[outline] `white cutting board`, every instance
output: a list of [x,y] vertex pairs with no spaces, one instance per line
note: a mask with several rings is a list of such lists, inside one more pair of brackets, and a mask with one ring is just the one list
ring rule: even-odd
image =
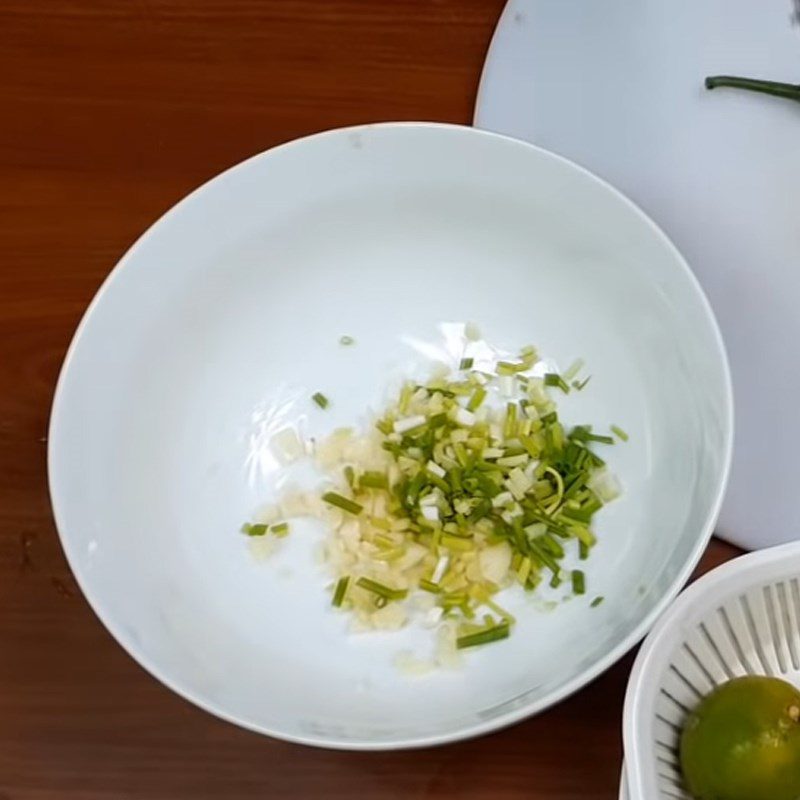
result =
[[736,440],[733,470],[717,533],[750,550],[800,538],[800,489],[797,485],[800,460],[800,103],[723,89],[707,92],[702,85],[705,76],[722,73],[800,83],[800,0],[511,0],[503,13],[485,65],[475,113],[476,126],[532,141],[586,166],[627,193],[664,228],[685,255],[708,294],[722,327],[732,366],[736,407]]

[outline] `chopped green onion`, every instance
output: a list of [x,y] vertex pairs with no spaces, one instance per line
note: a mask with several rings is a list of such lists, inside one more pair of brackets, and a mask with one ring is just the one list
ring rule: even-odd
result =
[[[609,444],[628,435],[612,425],[609,437],[594,433],[588,424],[566,429],[560,420],[551,386],[567,393],[588,383],[577,379],[584,365],[579,358],[563,372],[534,376],[529,371],[540,361],[534,347],[524,347],[516,359],[497,361],[493,373],[474,368],[477,359],[465,354],[458,362],[458,371],[442,369],[427,383],[404,382],[391,405],[375,423],[378,433],[347,442],[351,432],[338,430],[333,436],[334,449],[318,455],[346,480],[344,493],[325,491],[322,501],[362,520],[335,517],[341,547],[330,551],[331,561],[341,570],[333,594],[333,606],[350,606],[360,615],[369,615],[416,590],[428,592],[437,613],[459,621],[457,646],[463,649],[509,636],[513,618],[493,597],[512,580],[531,592],[547,578],[553,588],[571,579],[574,594],[586,593],[584,572],[562,568],[567,552],[576,548],[581,560],[587,559],[596,540],[590,526],[596,512],[619,494],[619,485],[594,450],[595,443]],[[278,536],[289,530],[285,522],[266,529]],[[328,399],[317,392],[312,398],[322,409],[329,405]],[[243,528],[249,535],[263,535],[255,525]],[[353,571],[357,563],[362,577],[340,574]],[[496,545],[501,559],[486,551]],[[398,616],[385,619],[389,627],[402,617]]]
[[414,416],[396,420],[393,425],[393,431],[396,433],[408,433],[423,427],[426,425],[426,418],[422,415],[416,415]]
[[434,429],[442,426],[447,424],[448,417],[446,412],[441,412],[430,417],[428,421],[428,428]]
[[317,392],[312,395],[312,399],[321,409],[325,409],[329,406],[329,401],[327,397],[319,392]]
[[530,368],[527,363],[515,363],[504,361],[498,361],[496,367],[496,371],[499,376],[511,376],[524,371]]
[[578,391],[582,391],[589,382],[592,376],[591,375],[582,381],[573,381],[572,386]]
[[337,582],[332,601],[332,605],[335,607],[341,607],[343,601],[345,597],[350,579],[349,576],[344,576]]
[[427,472],[427,478],[429,482],[441,490],[445,493],[449,493],[450,489],[448,484],[445,480],[435,473]]
[[254,524],[246,523],[241,527],[241,532],[253,537],[266,535],[269,526],[265,524]]
[[359,515],[363,510],[363,506],[358,503],[335,492],[328,491],[322,495],[322,500],[331,505],[339,508],[353,515]]
[[512,438],[516,429],[517,409],[517,404],[509,402],[507,404],[507,408],[504,427],[504,435],[507,439]]
[[287,522],[283,522],[272,525],[269,529],[271,533],[280,538],[282,538],[289,533],[289,525]]
[[498,458],[496,464],[499,466],[512,468],[521,466],[525,464],[529,461],[529,455],[514,455],[501,458]]
[[544,377],[544,384],[547,386],[551,386],[556,387],[566,394],[569,393],[570,387],[562,377],[555,373],[547,373]]
[[570,438],[575,441],[584,442],[594,442],[606,444],[614,444],[614,439],[610,436],[592,434],[590,426],[576,426],[570,433]]
[[454,607],[461,606],[468,602],[468,598],[466,594],[462,592],[451,592],[444,596],[441,601],[443,607],[447,610]]
[[481,405],[486,397],[487,393],[486,389],[482,386],[477,386],[466,406],[467,411],[472,412],[476,411]]
[[378,582],[361,576],[356,582],[357,585],[386,600],[400,600],[405,598],[408,594],[407,590],[394,589]]
[[441,537],[440,543],[449,549],[464,552],[468,552],[475,549],[475,545],[469,540],[449,534],[446,534]]
[[626,431],[616,425],[612,424],[610,427],[610,429],[621,441],[626,442],[629,440],[629,436]]
[[342,335],[339,340],[340,345],[345,346],[349,346],[354,344],[355,340],[352,336],[348,335]]
[[519,439],[522,445],[531,457],[533,459],[538,458],[541,452],[541,450],[532,436],[528,435],[520,435]]
[[551,534],[546,533],[540,537],[542,545],[554,558],[559,559],[563,558],[565,554],[563,547],[555,540]]
[[507,621],[476,632],[461,636],[456,638],[456,648],[462,649],[494,642],[507,638],[510,632],[510,626]]
[[389,485],[388,478],[386,474],[376,471],[366,471],[359,476],[358,481],[359,486],[368,488],[379,489],[388,489]]
[[577,375],[583,367],[584,363],[583,359],[578,358],[564,371],[563,376],[564,380],[568,382],[572,381]]
[[583,442],[587,441],[589,436],[591,435],[591,427],[584,425],[575,426],[570,432],[569,438],[574,441]]
[[604,601],[604,597],[602,596],[596,596],[592,601],[590,605],[593,609],[594,608],[598,606]]
[[[545,566],[549,568],[553,574],[553,578],[558,578],[559,572],[559,568],[557,563],[553,558],[541,545],[537,540],[529,540],[528,544],[533,556]],[[560,583],[560,578],[557,582]]]

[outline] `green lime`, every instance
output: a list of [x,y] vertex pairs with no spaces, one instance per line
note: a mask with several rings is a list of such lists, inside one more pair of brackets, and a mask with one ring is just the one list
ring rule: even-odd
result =
[[697,800],[798,800],[800,796],[800,692],[785,681],[774,678],[752,676],[732,680],[719,687],[703,699],[687,720],[680,742],[681,765],[688,789]]

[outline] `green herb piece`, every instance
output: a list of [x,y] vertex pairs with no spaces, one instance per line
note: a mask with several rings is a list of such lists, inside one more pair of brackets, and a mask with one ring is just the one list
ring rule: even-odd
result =
[[313,394],[311,399],[322,409],[326,409],[329,405],[329,401],[327,397],[323,394],[319,392]]
[[348,576],[344,576],[337,582],[332,601],[332,605],[337,608],[341,606],[346,594],[350,578]]
[[512,438],[516,431],[517,411],[518,408],[516,403],[509,402],[508,401],[504,426],[504,435],[507,439]]
[[517,569],[517,577],[521,585],[525,586],[531,573],[532,562],[530,556],[526,556],[521,559],[519,567]]
[[283,522],[272,525],[270,528],[270,532],[279,538],[282,538],[288,535],[290,529],[288,522]]
[[467,404],[466,409],[470,412],[474,412],[480,407],[487,395],[486,389],[482,386],[478,386],[475,390]]
[[596,596],[592,601],[590,605],[590,607],[594,608],[598,606],[604,601],[604,597],[602,596]]
[[621,428],[616,425],[611,424],[610,429],[621,441],[626,442],[630,439],[628,433]]
[[540,448],[531,435],[520,435],[518,438],[522,445],[531,457],[534,459],[538,458],[540,454]]
[[268,525],[264,524],[255,524],[245,523],[241,528],[241,532],[249,536],[255,537],[258,536],[264,536],[268,530]]
[[540,543],[538,539],[529,540],[528,545],[532,554],[536,557],[539,562],[550,569],[554,578],[558,578],[558,582],[556,585],[560,584],[559,571],[558,565],[551,555]]
[[484,629],[477,632],[458,637],[456,641],[456,648],[461,649],[495,642],[509,637],[510,630],[510,625],[506,622],[504,622]]
[[350,346],[354,344],[356,340],[352,336],[348,335],[342,335],[339,340],[340,345],[345,346]]
[[544,376],[544,384],[547,386],[556,387],[560,389],[563,393],[568,394],[570,390],[570,388],[566,381],[559,375],[555,373],[546,373]]
[[583,359],[578,358],[564,371],[563,376],[565,381],[569,382],[576,378],[578,374],[584,365]]
[[558,422],[558,415],[556,411],[551,411],[541,416],[540,420],[543,426],[550,426]]
[[400,600],[405,598],[408,594],[407,590],[394,589],[378,582],[365,577],[361,577],[356,582],[357,585],[386,600]]
[[459,370],[467,370],[472,369],[474,363],[474,359],[470,357],[466,357],[461,359],[459,366]]
[[465,592],[452,592],[442,597],[441,602],[442,607],[446,610],[449,610],[455,607],[460,607],[468,603],[468,598]]
[[331,505],[339,508],[353,515],[359,515],[363,510],[363,506],[358,503],[335,492],[328,491],[322,495],[322,500]]
[[496,367],[496,371],[499,376],[511,376],[525,371],[530,368],[528,364],[524,362],[522,363],[515,363],[503,361],[498,361]]
[[561,559],[565,557],[565,552],[563,548],[550,533],[546,533],[540,537],[541,544],[554,558]]
[[440,543],[445,547],[451,550],[462,552],[468,552],[475,549],[474,543],[467,539],[450,534],[446,534],[441,537]]
[[590,426],[584,426],[576,426],[570,433],[569,438],[574,441],[583,442],[593,442],[607,444],[614,444],[614,439],[610,436],[592,434]]
[[428,421],[428,427],[431,429],[435,429],[443,426],[447,424],[448,417],[446,412],[441,412],[430,417]]
[[366,471],[359,476],[358,481],[359,486],[374,489],[388,489],[389,485],[387,475],[381,472],[375,471]]
[[572,570],[572,587],[574,594],[579,595],[585,594],[585,574],[580,570]]

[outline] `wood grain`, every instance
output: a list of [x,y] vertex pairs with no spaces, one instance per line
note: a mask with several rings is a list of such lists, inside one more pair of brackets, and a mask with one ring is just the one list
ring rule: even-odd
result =
[[[73,330],[93,293],[131,240],[183,194],[219,170],[279,142],[325,128],[374,120],[417,119],[469,122],[480,68],[502,0],[0,0],[0,387],[0,766],[0,800],[318,797],[609,800],[617,796],[621,755],[620,716],[630,657],[585,690],[549,712],[506,731],[471,742],[421,752],[373,755],[311,750],[258,737],[218,721],[181,701],[141,671],[106,634],[76,589],[63,558],[51,518],[46,483],[46,429],[54,382]],[[703,569],[735,556],[735,549],[716,543],[707,553]]]

